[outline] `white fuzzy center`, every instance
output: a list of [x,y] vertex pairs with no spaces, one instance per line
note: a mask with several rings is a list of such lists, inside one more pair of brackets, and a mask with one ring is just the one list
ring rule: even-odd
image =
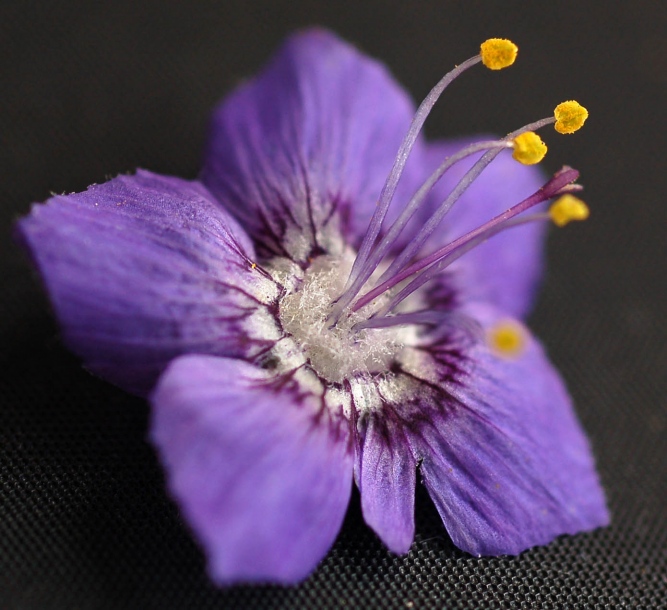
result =
[[403,348],[405,331],[399,328],[353,331],[353,326],[370,315],[371,310],[363,309],[349,317],[343,316],[334,328],[330,328],[329,315],[332,301],[342,293],[352,262],[351,255],[343,258],[322,256],[315,259],[303,276],[302,280],[293,292],[282,298],[280,305],[280,320],[284,330],[292,336],[315,372],[322,378],[330,382],[340,383],[355,376],[385,371]]

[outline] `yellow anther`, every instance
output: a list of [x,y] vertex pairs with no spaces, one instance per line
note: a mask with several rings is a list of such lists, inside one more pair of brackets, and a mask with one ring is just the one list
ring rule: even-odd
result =
[[547,147],[538,135],[534,132],[526,132],[514,138],[513,143],[514,147],[513,158],[519,162],[526,165],[530,165],[539,163],[547,153]]
[[482,59],[482,63],[488,68],[492,70],[499,70],[508,67],[514,63],[518,52],[518,47],[511,41],[504,39],[493,38],[487,40],[481,44],[480,53]]
[[586,220],[589,216],[589,208],[582,200],[570,194],[564,194],[549,207],[549,216],[556,225],[560,227],[564,226],[571,221],[581,221]]
[[581,128],[589,115],[588,110],[573,100],[561,103],[555,108],[554,113],[556,121],[554,126],[556,131],[562,134],[569,134],[573,133]]
[[526,338],[524,329],[520,324],[512,320],[504,320],[493,326],[487,333],[487,340],[490,347],[498,354],[505,357],[515,357],[521,354],[525,348]]

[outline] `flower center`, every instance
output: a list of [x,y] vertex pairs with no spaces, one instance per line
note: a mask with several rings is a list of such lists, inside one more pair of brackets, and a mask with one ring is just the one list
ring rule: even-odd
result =
[[332,302],[342,293],[355,256],[350,253],[342,257],[324,256],[317,257],[305,272],[301,281],[295,290],[280,299],[279,318],[284,330],[292,336],[312,368],[322,378],[333,383],[340,383],[352,377],[387,371],[390,364],[400,353],[413,331],[402,327],[366,330],[354,330],[354,326],[368,318],[370,312],[361,310],[340,320],[338,324],[332,326],[330,318]]

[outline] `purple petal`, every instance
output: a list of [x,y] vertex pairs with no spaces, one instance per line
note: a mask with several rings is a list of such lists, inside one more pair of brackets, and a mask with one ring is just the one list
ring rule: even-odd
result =
[[352,465],[348,422],[321,411],[318,399],[283,384],[279,389],[273,387],[265,372],[242,361],[203,356],[185,356],[175,361],[162,376],[152,397],[154,409],[152,436],[167,470],[169,486],[206,551],[212,578],[222,584],[244,581],[298,582],[310,573],[332,545],[343,520],[351,491]]
[[[417,457],[423,458],[421,469],[426,486],[454,543],[460,548],[475,555],[516,554],[530,547],[547,543],[559,535],[589,530],[607,524],[609,517],[588,442],[577,420],[563,383],[546,358],[540,345],[528,335],[525,353],[513,360],[491,354],[484,343],[477,343],[467,354],[469,370],[459,383],[451,382],[442,387],[449,395],[431,415],[432,422],[412,438]],[[499,314],[489,306],[474,306],[467,312],[487,327],[500,319]]]
[[[351,242],[357,245],[365,230],[401,141],[408,128],[413,110],[411,102],[382,65],[362,55],[351,46],[325,31],[316,29],[292,37],[260,76],[232,94],[215,113],[202,178],[204,182],[240,221],[252,237],[265,248],[260,254],[286,254],[296,260],[305,261],[311,255],[341,247],[331,241],[338,235],[337,223]],[[406,201],[405,190],[396,199]]]
[[[493,304],[515,317],[523,317],[529,312],[534,300],[537,284],[542,270],[545,223],[531,223],[499,234],[462,257],[451,270],[462,300],[482,300]],[[430,251],[476,228],[536,191],[544,182],[544,175],[538,168],[525,166],[514,160],[508,151],[499,155],[463,195],[443,221],[443,231],[429,242]],[[429,199],[430,207],[437,205],[445,198],[477,158],[473,157],[454,166],[437,185]],[[425,155],[429,167],[434,168],[446,157],[468,144],[468,139],[455,142],[437,142],[429,145]]]
[[[414,503],[416,476],[416,462],[411,453],[408,441],[400,426],[393,424],[387,412],[380,415],[372,415],[362,435],[363,439],[358,457],[358,478],[364,519],[392,552],[399,554],[406,553],[411,546],[414,536]],[[391,409],[390,405],[385,405],[386,409]]]
[[254,251],[245,233],[200,184],[139,171],[136,176],[121,176],[77,194],[55,196],[44,205],[34,205],[31,214],[17,224],[17,233],[41,274],[62,327],[65,343],[84,360],[84,364],[93,372],[130,391],[147,394],[168,362],[176,356],[190,351],[241,357],[257,347],[242,334],[243,319],[259,305],[253,293],[258,288],[259,274],[249,272]]

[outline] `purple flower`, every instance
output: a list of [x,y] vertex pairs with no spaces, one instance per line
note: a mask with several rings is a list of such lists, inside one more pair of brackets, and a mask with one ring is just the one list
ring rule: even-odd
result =
[[[418,130],[450,77],[445,78],[418,111],[381,65],[324,31],[314,30],[292,37],[260,76],[239,88],[216,110],[201,179],[193,182],[140,171],[37,206],[18,224],[18,235],[44,279],[66,342],[90,371],[134,393],[150,396],[153,409],[151,436],[165,465],[169,487],[208,556],[211,578],[220,583],[248,581],[298,582],[310,573],[332,545],[344,517],[354,479],[360,490],[364,519],[393,553],[407,553],[414,536],[414,494],[418,470],[455,545],[474,555],[515,554],[564,534],[590,530],[609,521],[590,450],[562,382],[538,343],[518,320],[529,311],[540,269],[544,221],[585,217],[584,205],[572,197],[577,171],[565,167],[543,186],[539,172],[518,163],[503,149],[512,147],[520,157],[518,135],[555,121],[543,120],[500,140],[425,143]],[[555,209],[516,216],[543,201],[565,194]],[[479,56],[461,65],[455,74],[479,61]]]

